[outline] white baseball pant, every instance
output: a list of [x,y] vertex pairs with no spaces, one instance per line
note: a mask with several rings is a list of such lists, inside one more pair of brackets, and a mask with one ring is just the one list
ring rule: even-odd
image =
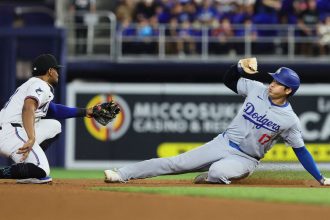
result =
[[[42,149],[39,144],[46,140],[54,137],[61,132],[61,124],[57,120],[49,119],[41,119],[35,123],[36,142],[35,142],[31,151],[25,161],[27,163],[32,163],[43,169],[46,173],[48,176],[50,172],[49,164],[45,153]],[[16,163],[20,163],[22,155],[17,153],[18,149],[24,145],[24,143],[28,138],[26,133],[23,127],[15,126],[9,123],[1,125],[2,129],[0,131],[0,154],[10,158]]]

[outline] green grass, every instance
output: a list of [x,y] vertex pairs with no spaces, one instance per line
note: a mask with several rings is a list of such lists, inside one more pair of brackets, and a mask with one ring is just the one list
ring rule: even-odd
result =
[[[258,171],[248,178],[255,179],[273,179],[294,180],[306,180],[313,179],[310,174],[305,171]],[[52,168],[51,171],[51,175],[53,178],[70,179],[86,178],[87,179],[103,179],[103,170],[68,170],[60,168]],[[199,173],[186,173],[188,174],[172,175],[166,175],[153,178],[154,179],[173,180],[177,180],[181,179],[183,180],[192,179]],[[330,171],[321,172],[326,176],[330,177]]]
[[56,179],[103,179],[103,171],[101,170],[68,170],[60,168],[55,168],[51,169],[51,174],[52,178]]
[[[169,187],[136,187],[128,186],[114,187],[110,185],[107,187],[93,187],[94,190],[114,191],[127,192],[148,193],[155,194],[178,195],[206,197],[241,199],[263,201],[288,202],[291,203],[299,203],[330,205],[330,187],[316,188],[306,188],[264,187],[245,187],[232,185],[228,187],[224,186],[214,187],[207,187],[207,185],[192,187],[177,187],[173,186]],[[249,178],[254,179],[307,180],[314,179],[305,171],[257,171]],[[52,168],[51,175],[54,179],[98,179],[103,180],[103,170],[68,170],[56,168]],[[187,173],[189,174],[159,176],[152,179],[167,180],[191,180],[199,173]],[[325,176],[330,177],[330,171],[322,172]]]
[[330,188],[288,188],[246,187],[96,187],[95,190],[111,191],[128,192],[147,193],[152,194],[179,195],[203,197],[224,198],[254,200],[282,202],[297,203],[317,204],[330,205]]

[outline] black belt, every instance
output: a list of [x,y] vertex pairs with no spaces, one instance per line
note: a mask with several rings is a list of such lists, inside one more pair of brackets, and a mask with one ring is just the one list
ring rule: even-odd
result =
[[[9,123],[14,127],[22,127],[22,125],[18,123]],[[0,130],[2,130],[2,126],[0,126]]]
[[22,127],[22,125],[18,123],[9,123],[14,127]]

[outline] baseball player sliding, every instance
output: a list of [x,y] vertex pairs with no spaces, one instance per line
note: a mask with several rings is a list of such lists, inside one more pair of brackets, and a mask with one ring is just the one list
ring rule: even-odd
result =
[[112,102],[100,104],[88,109],[80,108],[71,108],[63,105],[57,104],[52,101],[54,97],[54,86],[58,84],[59,70],[62,66],[58,65],[55,57],[49,54],[44,54],[37,57],[34,61],[32,67],[32,73],[33,77],[19,87],[4,106],[0,113],[0,154],[10,158],[14,161],[13,165],[0,169],[0,179],[17,179],[17,183],[47,183],[53,181],[49,175],[50,171],[49,165],[44,151],[57,137],[61,130],[61,124],[56,119],[63,119],[75,117],[92,117],[103,125],[109,123],[120,111],[117,105]]
[[224,76],[224,82],[226,86],[236,93],[245,97],[245,100],[240,110],[227,129],[209,142],[195,149],[174,157],[153,159],[126,166],[121,168],[116,171],[112,170],[104,170],[105,182],[109,183],[116,182],[125,182],[131,179],[146,178],[165,174],[182,173],[208,168],[208,172],[203,173],[199,175],[194,179],[194,183],[220,183],[229,184],[234,180],[244,178],[252,174],[267,151],[281,138],[289,145],[290,145],[304,168],[322,185],[330,185],[330,178],[325,178],[318,169],[313,158],[306,148],[303,139],[299,120],[292,108],[288,100],[298,89],[300,85],[300,80],[297,74],[291,69],[284,67],[279,68],[275,73],[269,73],[274,78],[268,87],[259,82],[243,78],[243,74],[253,74],[257,73],[257,62],[256,58],[247,58],[239,61],[237,65],[231,66]]

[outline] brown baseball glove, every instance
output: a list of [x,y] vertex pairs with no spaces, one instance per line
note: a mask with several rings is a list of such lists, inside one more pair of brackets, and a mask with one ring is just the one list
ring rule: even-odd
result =
[[239,60],[238,64],[242,67],[245,73],[250,74],[254,74],[258,73],[257,68],[257,60],[254,56],[253,58],[248,58]]

